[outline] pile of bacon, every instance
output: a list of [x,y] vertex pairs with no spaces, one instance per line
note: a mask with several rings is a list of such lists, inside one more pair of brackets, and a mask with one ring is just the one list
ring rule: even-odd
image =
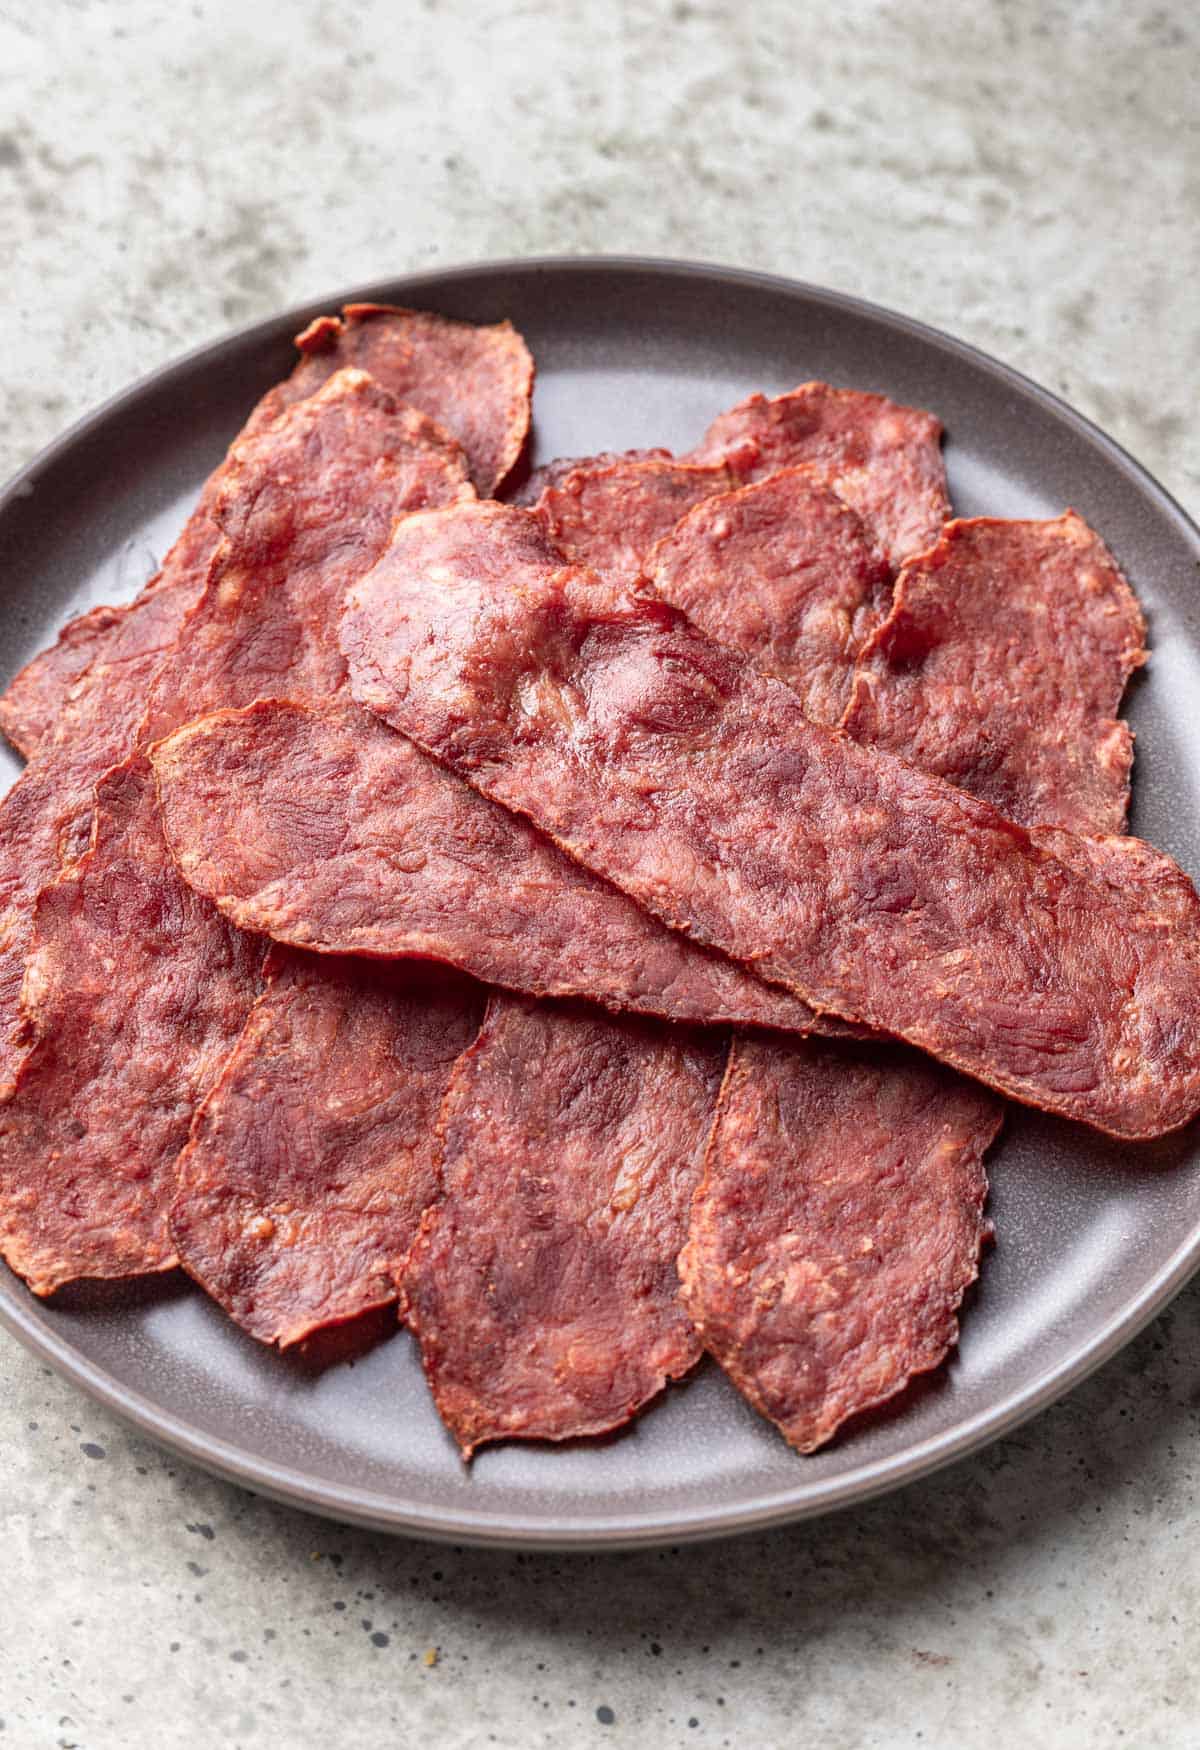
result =
[[79,618],[9,686],[0,719],[29,764],[3,804],[0,837],[0,1250],[38,1295],[75,1280],[184,1269],[254,1338],[283,1347],[392,1304],[417,1338],[438,1408],[465,1456],[488,1440],[590,1435],[622,1425],[706,1352],[802,1453],[945,1358],[988,1232],[984,1160],[1008,1097],[1130,1140],[1167,1133],[1200,1109],[1200,902],[1170,859],[1124,832],[1132,737],[1115,716],[1129,673],[1144,660],[1142,614],[1112,555],[1080,518],[950,520],[937,419],[877,396],[815,383],[723,413],[686,457],[660,450],[553,463],[514,489],[528,434],[534,364],[515,330],[357,305],[306,330],[295,371],[255,408],[160,571],[132,603]]

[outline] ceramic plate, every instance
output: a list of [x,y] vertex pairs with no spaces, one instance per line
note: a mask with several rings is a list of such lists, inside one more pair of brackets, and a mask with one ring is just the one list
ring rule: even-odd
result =
[[[516,1545],[631,1544],[704,1537],[818,1513],[894,1488],[992,1440],[1055,1399],[1129,1340],[1184,1282],[1200,1258],[1200,1152],[1194,1132],[1152,1147],[1122,1147],[1065,1124],[1014,1111],[991,1167],[997,1243],[966,1306],[961,1347],[951,1364],[811,1458],[798,1458],[708,1364],[616,1438],[561,1447],[515,1445],[485,1451],[465,1470],[433,1412],[410,1336],[399,1331],[352,1363],[284,1358],[253,1343],[180,1276],[148,1285],[78,1289],[41,1304],[0,1266],[0,1318],[30,1348],[107,1405],[186,1457],[259,1491],[337,1518],[425,1536]],[[290,338],[315,314],[355,297],[403,303],[481,322],[511,316],[538,361],[534,458],[643,445],[690,446],[715,413],[755,388],[773,394],[814,376],[930,407],[945,421],[951,494],[959,514],[1050,516],[1073,504],[1110,543],[1148,610],[1153,658],[1129,705],[1139,739],[1133,828],[1200,873],[1200,534],[1164,492],[1112,442],[1054,397],[963,343],[884,310],[801,284],[697,265],[604,259],[503,263],[383,282],[292,311],[193,353],[112,401],[52,446],[0,497],[0,670],[9,675],[80,609],[131,596],[152,571],[256,397],[291,367]]]

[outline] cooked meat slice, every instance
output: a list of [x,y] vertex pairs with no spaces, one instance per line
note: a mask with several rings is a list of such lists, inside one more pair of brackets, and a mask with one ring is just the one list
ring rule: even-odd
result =
[[183,875],[232,921],[285,943],[325,953],[366,955],[385,960],[424,956],[453,965],[481,979],[537,996],[585,995],[615,1010],[807,1030],[818,1021],[806,1006],[727,959],[666,928],[615,888],[580,867],[524,821],[484,798],[377,719],[347,702],[321,708],[270,701],[189,724],[152,750],[167,832]]
[[572,855],[664,920],[784,984],[815,1007],[896,1035],[1018,1099],[1133,1139],[1177,1128],[1200,1108],[1200,900],[1172,860],[1141,846],[1138,882],[1128,885],[1128,844],[1025,829],[939,779],[809,721],[795,696],[661,602],[633,596],[582,567],[563,566],[529,511],[479,503],[405,519],[382,561],[349,595],[342,631],[355,696],[497,801],[528,816]]
[[414,962],[396,969],[272,950],[266,985],[221,1073],[197,1114],[190,1139],[177,1163],[170,1224],[181,1263],[245,1330],[263,1341],[286,1347],[396,1299],[393,1268],[412,1246],[420,1217],[437,1193],[435,1124],[453,1064],[477,1032],[484,1008],[482,987],[453,973]]
[[134,756],[99,783],[90,849],[38,896],[23,1001],[29,1044],[11,1096],[0,1108],[0,1252],[39,1295],[79,1278],[119,1277],[168,1269],[176,1260],[167,1222],[175,1157],[186,1140],[193,1110],[235,1043],[259,987],[263,945],[227,923],[210,903],[184,884],[163,840],[152,777],[143,757]]
[[738,469],[745,477],[758,478],[784,467],[807,464],[876,531],[883,554],[894,567],[935,541],[950,510],[941,451],[942,425],[932,413],[898,404],[883,396],[812,381],[771,399],[754,393],[715,420],[688,460],[701,463],[721,463]]
[[524,340],[508,321],[476,326],[430,313],[362,303],[347,305],[341,317],[321,316],[296,338],[302,357],[289,379],[276,390],[265,416],[311,393],[339,369],[350,366],[369,372],[385,389],[429,416],[461,444],[469,460],[471,478],[480,496],[489,496],[503,484],[524,448],[529,428],[534,364]]
[[1144,620],[1135,597],[1103,542],[1078,515],[1071,513],[1043,522],[984,518],[950,523],[934,549],[905,565],[897,580],[892,610],[860,654],[844,727],[856,739],[897,753],[1024,822],[1061,825],[1078,832],[1121,832],[1125,824],[1133,752],[1131,731],[1115,717],[1129,676],[1145,659]]
[[442,1115],[443,1195],[429,1210],[402,1274],[403,1315],[416,1333],[438,1409],[466,1457],[485,1442],[515,1437],[559,1440],[617,1428],[699,1358],[698,1340],[680,1304],[676,1264],[726,1054],[724,1039],[645,1021],[611,1022],[589,1010],[494,997],[480,1035],[454,1070]]
[[790,469],[744,488],[710,497],[691,510],[646,556],[644,570],[658,595],[687,614],[709,637],[744,651],[760,672],[773,675],[791,687],[813,720],[835,726],[846,707],[855,654],[887,613],[891,595],[890,572],[873,549],[871,535],[856,513],[805,469]]

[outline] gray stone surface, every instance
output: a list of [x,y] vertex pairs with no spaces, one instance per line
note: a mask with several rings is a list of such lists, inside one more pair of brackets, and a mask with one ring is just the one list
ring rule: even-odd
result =
[[[839,5],[433,0],[334,6],[63,1],[31,9],[0,3],[0,475],[7,474],[109,391],[226,327],[353,282],[445,261],[535,252],[625,250],[696,256],[793,273],[910,311],[980,344],[1071,398],[1200,511],[1200,435],[1193,411],[1200,366],[1200,125],[1194,75],[1200,38],[1194,7],[1091,0],[950,6],[845,0]],[[1195,1286],[1125,1354],[1050,1414],[946,1476],[828,1522],[716,1547],[602,1558],[530,1557],[422,1547],[319,1524],[218,1483],[151,1448],[0,1338],[0,1746],[482,1745],[993,1746],[1186,1745],[1200,1737],[1200,1682],[1195,1661],[1200,1292]]]

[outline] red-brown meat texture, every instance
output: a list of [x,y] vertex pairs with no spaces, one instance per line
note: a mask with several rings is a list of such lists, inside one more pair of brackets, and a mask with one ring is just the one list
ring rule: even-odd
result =
[[514,1437],[560,1440],[618,1427],[699,1357],[698,1340],[680,1305],[675,1263],[721,1077],[726,1045],[721,1038],[629,1019],[619,1027],[590,1012],[497,997],[491,1004],[480,1036],[455,1068],[442,1115],[444,1197],[428,1213],[402,1276],[402,1311],[418,1337],[437,1407],[466,1457],[485,1442]]
[[29,760],[47,735],[52,733],[71,689],[107,645],[110,634],[130,609],[101,605],[74,618],[63,627],[55,644],[38,654],[17,675],[0,697],[0,729],[17,751]]
[[36,893],[59,871],[61,857],[77,854],[88,840],[94,783],[107,769],[123,760],[134,748],[151,678],[177,638],[184,617],[201,589],[208,563],[195,559],[170,568],[161,585],[145,592],[114,623],[97,654],[59,709],[56,725],[0,805],[0,1092],[10,1086],[23,1052],[19,1020],[20,991]]
[[419,965],[393,969],[272,950],[264,989],[222,1071],[197,1114],[190,1139],[177,1163],[170,1225],[181,1263],[245,1330],[260,1340],[285,1347],[396,1299],[393,1266],[409,1253],[421,1215],[437,1194],[435,1123],[454,1062],[476,1034],[485,1007],[482,988],[443,970]]
[[[844,711],[855,653],[886,612],[892,577],[858,516],[807,470],[792,468],[738,491],[714,493],[713,471],[676,465],[651,467],[595,463],[542,501],[558,545],[633,580],[642,574],[716,638],[745,649],[759,667],[791,684],[810,716],[833,725]],[[999,1102],[931,1065],[907,1076],[900,1058],[889,1105],[899,1113],[918,1084],[925,1129],[965,1123],[961,1142],[948,1137],[938,1185],[926,1182],[921,1190],[959,1242],[938,1280],[920,1256],[909,1262],[924,1277],[893,1283],[897,1370],[910,1299],[934,1299],[944,1279],[947,1307],[937,1328],[942,1350],[908,1343],[909,1358],[932,1367],[955,1333],[954,1305],[977,1268],[986,1182],[978,1158],[999,1124]],[[576,1331],[589,1310],[598,1311],[597,1341],[576,1340],[550,1376],[539,1375],[540,1430],[574,1411],[600,1348],[627,1361],[638,1335],[614,1317],[604,1286],[611,1276],[606,1255],[588,1261],[587,1253],[573,1278],[578,1308]],[[866,1197],[894,1192],[894,1155],[879,1155],[876,1086],[888,1080],[885,1064],[868,1087],[851,1077],[836,1115],[843,1141],[855,1130],[849,1149]],[[582,1087],[593,1063],[627,1049],[621,1020],[574,1029],[538,1014],[539,1034],[554,1028],[553,1060]],[[594,1214],[572,1172],[545,1181],[551,1212],[544,1221],[561,1255],[578,1257]],[[490,1219],[486,1200],[459,1197],[453,1184],[430,1222],[453,1236],[436,1258],[439,1278],[451,1275],[476,1222]],[[525,1433],[529,1381],[501,1365],[484,1374],[488,1425]],[[486,1128],[511,1071],[509,1056],[480,1044],[473,1067],[473,1121]],[[638,1236],[644,1262],[664,1270],[663,1304],[676,1311],[671,1258],[683,1235],[673,1223]],[[439,1364],[457,1378],[479,1314],[468,1302],[455,1329],[444,1316],[439,1325]],[[843,1397],[874,1389],[882,1365],[877,1355],[849,1371]],[[792,1046],[779,1044],[772,1059],[783,1084],[795,1075]],[[835,1077],[842,1066],[796,1044],[795,1056]],[[678,1089],[664,1073],[659,1086],[660,1112],[671,1115]],[[679,1193],[696,1182],[692,1161],[679,1171]],[[627,1392],[625,1414],[631,1417],[646,1399]],[[677,523],[680,505],[694,494],[700,501]],[[938,1112],[935,1096],[943,1082],[951,1095]],[[646,553],[646,543],[664,526],[671,530]],[[517,1343],[528,1336],[523,1318],[514,1327]],[[758,1237],[766,1248],[772,1236],[766,1220]],[[662,1379],[652,1376],[645,1396],[657,1391]],[[766,1331],[761,1344],[769,1354],[774,1333]],[[714,1231],[723,1238],[727,1229],[718,1216]],[[965,1178],[969,1195],[954,1201]],[[914,1172],[927,1167],[914,1153]]]
[[0,1108],[0,1252],[42,1296],[70,1281],[167,1270],[176,1262],[167,1222],[175,1156],[186,1139],[193,1108],[236,1041],[258,989],[264,945],[233,928],[180,878],[162,837],[152,777],[137,755],[99,783],[90,850],[38,897],[24,997],[29,1046],[10,1099]]
[[484,980],[538,996],[587,995],[613,1009],[804,1030],[815,1021],[806,1005],[665,927],[612,886],[587,872],[521,819],[480,795],[375,718],[347,703],[316,709],[284,702],[264,702],[242,711],[222,712],[185,727],[152,750],[167,833],[183,876],[236,924],[308,950],[391,959],[421,956],[452,964]]
[[535,364],[523,339],[507,320],[490,325],[475,325],[407,309],[362,303],[346,305],[342,317],[319,317],[296,340],[302,357],[288,381],[273,392],[275,410],[313,393],[326,378],[345,366],[356,367],[372,375],[384,389],[428,415],[460,443],[468,458],[472,482],[481,496],[489,496],[503,484],[524,448],[529,426]]
[[[136,727],[144,701],[147,661],[171,648],[183,618],[202,587],[222,534],[211,512],[230,470],[237,467],[238,445],[255,426],[268,423],[277,411],[270,393],[258,403],[243,431],[203,486],[197,504],[161,566],[131,602],[117,606],[99,606],[67,623],[57,641],[23,668],[0,698],[0,728],[27,758],[91,735],[107,736],[115,752],[92,772],[94,777],[133,749],[128,730]],[[93,720],[112,718],[112,733]]]
[[731,466],[746,478],[758,478],[784,467],[806,464],[874,529],[884,555],[894,567],[935,542],[950,511],[941,447],[942,425],[932,413],[897,404],[884,396],[809,382],[773,399],[754,393],[715,420],[687,461]]
[[1104,543],[1076,513],[1045,521],[985,519],[951,522],[934,549],[902,568],[890,615],[860,653],[844,727],[855,739],[896,752],[1023,821],[1056,824],[1081,832],[1121,832],[1126,818],[1133,751],[1131,732],[1115,716],[1130,673],[1145,661],[1144,621],[1136,599]]
[[[197,505],[160,569],[132,602],[119,608],[97,608],[67,629],[61,640],[24,669],[6,696],[6,730],[12,724],[31,763],[0,803],[0,1098],[11,1085],[22,1055],[19,1003],[34,902],[41,887],[56,876],[62,857],[77,854],[87,843],[95,781],[133,752],[153,675],[175,643],[187,613],[199,597],[222,535],[210,511],[227,475],[238,468],[237,442],[205,484]],[[250,423],[265,421],[264,403],[259,403]]]
[[825,1443],[847,1417],[893,1397],[912,1376],[937,1366],[957,1339],[957,1309],[978,1268],[987,1184],[981,1157],[1000,1126],[1001,1107],[985,1090],[918,1056],[892,1048],[799,1041],[785,1049],[745,1036],[735,1041],[709,1145],[707,1169],[679,1266],[685,1305],[704,1342],[745,1395],[803,1453]]
[[[410,428],[414,417],[358,373],[340,374],[315,396],[283,414],[274,426],[235,445],[220,485],[207,496],[225,531],[208,573],[214,594],[200,597],[218,609],[251,595],[261,611],[255,621],[223,622],[231,660],[215,639],[197,642],[199,680],[207,686],[256,683],[270,667],[266,651],[291,653],[297,677],[308,683],[340,660],[329,639],[295,630],[301,607],[325,612],[332,627],[344,583],[378,553],[428,457],[435,457],[437,480],[447,478],[447,441]],[[119,662],[94,663],[67,706],[80,708],[77,729],[35,760],[14,792],[18,806],[32,809],[31,832],[42,876],[57,851],[75,852],[89,786],[108,764],[138,743],[148,687],[180,631],[180,609],[195,606],[195,572],[189,567],[145,594],[121,623],[118,644],[131,646]],[[107,823],[107,863],[121,861],[122,901],[104,917],[104,971],[133,1006],[163,950],[153,931],[180,932],[170,969],[173,984],[206,978],[206,939],[166,905],[182,879],[167,851],[153,797],[154,836],[127,809]],[[54,1061],[53,1097],[66,1112],[82,1099],[96,1112],[137,1113],[127,1084],[137,1040],[121,1027],[122,1010],[97,1010],[88,1017],[90,1055],[75,1052],[71,1013],[60,1003],[37,1018],[37,1062]],[[144,1265],[139,1261],[132,1224],[114,1240],[108,1274],[155,1266],[149,1227],[160,1223],[175,1154],[186,1136],[191,1099],[204,1089],[186,1072],[174,1090],[174,1127],[148,1126],[140,1134],[136,1178],[155,1187],[154,1199],[138,1210],[148,1227]],[[42,1206],[33,1127],[26,1126],[5,1167],[10,1198],[22,1208]],[[87,1158],[98,1175],[108,1147],[114,1172],[121,1172],[125,1133],[91,1126]],[[158,695],[155,729],[190,710],[189,690],[172,656],[170,706]],[[9,909],[24,931],[18,954],[5,956],[5,971],[17,971],[23,962],[31,895],[17,888],[27,910]],[[191,889],[186,897],[224,941],[232,927]],[[23,1111],[27,1078],[20,1076],[8,1118],[14,1125]],[[28,982],[20,1003],[25,1017],[36,1013],[37,981]],[[16,1060],[30,1047],[27,1017],[13,1039]],[[188,1012],[178,1017],[184,1063],[190,1049]],[[451,496],[464,489],[461,467],[455,465]],[[224,1044],[230,1049],[245,1017],[244,1009]],[[242,951],[261,957],[262,945],[247,943]],[[349,436],[347,408],[359,415]],[[273,585],[278,599],[271,605],[263,592]],[[290,483],[285,505],[278,481]],[[64,1246],[64,1278],[72,1263]]]
[[634,582],[651,545],[668,534],[680,517],[708,498],[800,466],[860,514],[880,553],[892,567],[935,541],[950,510],[941,451],[941,425],[931,413],[898,405],[884,397],[813,382],[770,400],[756,393],[718,417],[695,450],[676,458],[665,452],[636,452],[553,462],[537,472],[513,502],[534,504],[553,542],[571,561],[592,566],[614,582]]
[[695,507],[644,557],[644,574],[661,597],[683,611],[706,633],[745,652],[761,672],[773,675],[791,687],[813,720],[835,726],[845,709],[855,654],[887,613],[891,592],[890,571],[874,550],[871,536],[856,513],[803,469],[791,469],[741,489],[711,497]]
[[501,494],[507,502],[522,506],[534,506],[548,488],[558,486],[568,475],[579,469],[593,470],[632,461],[647,461],[670,462],[674,460],[670,450],[659,447],[633,448],[618,452],[606,451],[589,456],[555,458],[533,469],[521,485]]
[[406,519],[378,567],[349,593],[342,634],[355,696],[496,800],[528,816],[574,856],[668,923],[766,973],[818,1008],[893,1034],[1017,1098],[1132,1139],[1177,1128],[1200,1108],[1200,899],[1172,860],[1145,847],[1146,875],[1130,893],[1097,872],[1128,859],[1123,843],[1030,832],[936,778],[809,721],[795,696],[661,602],[632,596],[581,567],[564,567],[527,511],[482,503]]
[[[789,1048],[746,1038],[736,1041],[681,1267],[686,1303],[709,1348],[748,1397],[804,1452],[824,1443],[847,1418],[897,1393],[910,1376],[936,1366],[958,1337],[956,1313],[985,1237],[983,1152],[998,1126],[999,1108],[978,1090],[897,1049],[847,1050],[799,1042]],[[997,802],[1021,822],[1062,821],[1080,830],[1121,825],[1127,788],[1129,737],[1113,719],[1128,674],[1142,656],[1143,618],[1102,543],[1070,513],[1049,523],[951,523],[937,548],[901,571],[893,617],[864,658],[868,681],[846,723],[859,740],[874,738]],[[1108,839],[1098,871],[1132,885],[1155,868],[1133,841],[1125,865]]]
[[[253,697],[291,660],[306,659],[308,675],[345,672],[336,648],[336,607],[356,561],[365,570],[387,541],[391,515],[434,490],[447,499],[469,491],[453,446],[356,372],[326,385],[318,396],[238,441],[205,488],[202,501],[156,579],[114,620],[91,662],[62,704],[53,732],[0,805],[0,1090],[10,1084],[21,1057],[19,998],[33,902],[39,889],[57,874],[61,857],[81,851],[89,833],[93,786],[106,770],[125,759],[145,738],[147,727],[159,734],[194,713],[200,688]],[[325,624],[315,615],[302,622],[290,609],[302,583],[316,601],[318,579],[324,591]],[[196,697],[189,691],[186,650],[177,643],[192,623],[197,625]],[[271,454],[303,492],[287,498],[272,474]],[[294,594],[271,603],[266,592],[286,578]],[[358,435],[347,438],[347,409],[362,415]],[[161,673],[152,726],[146,722],[147,702]],[[245,612],[235,627],[230,621],[239,604]],[[293,549],[299,569],[290,580]]]
[[619,459],[583,464],[543,490],[535,508],[553,545],[569,560],[594,567],[614,581],[632,585],[642,574],[643,562],[650,549],[690,510],[715,494],[723,494],[743,483],[746,477],[723,463],[698,465],[672,460]]
[[[289,379],[264,396],[251,415],[241,437],[268,427],[286,407],[314,392],[338,369],[348,365],[366,369],[384,388],[446,426],[450,434],[470,450],[470,471],[486,492],[521,451],[529,425],[533,365],[523,341],[507,323],[478,328],[415,312],[363,305],[349,307],[344,319],[325,317],[313,323],[296,341],[302,355]],[[27,758],[55,729],[68,691],[104,649],[129,608],[99,607],[69,623],[57,642],[27,665],[0,698],[0,729]],[[142,595],[192,570],[202,579],[220,534],[208,511],[224,475],[224,465],[207,482],[197,506],[174,548]],[[445,374],[456,369],[463,373],[451,382]]]
[[198,600],[189,613],[176,647],[161,665],[152,686],[140,732],[147,743],[203,713],[280,693],[321,699],[339,690],[346,670],[336,636],[345,586],[369,568],[386,546],[395,519],[412,511],[474,497],[462,449],[425,415],[401,404],[361,370],[341,370],[272,425],[246,438],[212,503],[212,514],[225,539]]

